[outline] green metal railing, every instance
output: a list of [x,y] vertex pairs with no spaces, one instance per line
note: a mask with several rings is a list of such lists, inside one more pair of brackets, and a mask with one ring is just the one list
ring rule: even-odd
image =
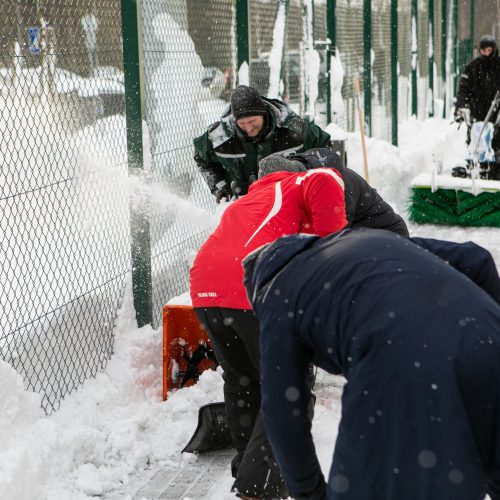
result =
[[[473,1],[465,6],[455,0],[207,0],[138,0],[4,0],[0,7],[0,357],[23,375],[27,388],[43,393],[43,406],[48,413],[57,408],[62,397],[104,368],[113,351],[113,329],[126,289],[132,290],[138,324],[160,326],[162,306],[170,299],[187,291],[189,262],[209,232],[205,224],[194,224],[190,212],[213,213],[217,207],[193,160],[193,138],[206,130],[227,108],[231,90],[239,83],[249,83],[268,94],[272,77],[280,77],[274,92],[300,114],[307,113],[323,125],[333,121],[349,132],[359,127],[353,81],[360,79],[366,132],[397,145],[399,124],[413,113],[421,119],[450,112],[457,72],[472,55],[475,13]],[[306,77],[310,77],[306,56],[316,49],[320,62],[316,103],[312,103]],[[272,51],[281,49],[279,76],[269,66]],[[466,16],[467,34],[458,31],[458,20]],[[187,208],[181,213],[174,207],[181,199]]]

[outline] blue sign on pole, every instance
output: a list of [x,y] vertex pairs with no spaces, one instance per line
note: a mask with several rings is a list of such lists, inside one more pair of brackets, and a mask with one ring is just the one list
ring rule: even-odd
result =
[[27,27],[28,49],[30,54],[36,56],[40,55],[40,28],[37,26]]

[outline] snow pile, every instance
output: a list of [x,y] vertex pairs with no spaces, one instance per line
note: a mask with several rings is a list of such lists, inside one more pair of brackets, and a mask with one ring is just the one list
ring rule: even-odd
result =
[[172,463],[179,465],[183,458],[179,451],[186,444],[195,428],[199,407],[209,401],[222,401],[222,380],[219,372],[207,371],[196,386],[172,394],[167,403],[161,403],[162,371],[161,330],[155,331],[148,326],[137,330],[133,316],[132,298],[129,293],[120,314],[116,327],[115,353],[106,370],[87,382],[63,402],[59,411],[50,416],[44,416],[40,408],[40,395],[24,391],[21,379],[8,364],[0,362],[0,453],[0,489],[3,498],[22,500],[45,498],[49,500],[82,499],[111,492],[129,485],[137,471]]

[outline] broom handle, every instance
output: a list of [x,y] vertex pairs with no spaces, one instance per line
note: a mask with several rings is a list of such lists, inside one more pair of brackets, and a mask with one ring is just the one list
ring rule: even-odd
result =
[[363,116],[361,107],[360,102],[360,85],[359,80],[357,77],[354,82],[358,111],[359,125],[361,137],[362,152],[364,165],[364,176],[367,183],[369,183],[369,178],[367,156],[366,151],[364,129]]

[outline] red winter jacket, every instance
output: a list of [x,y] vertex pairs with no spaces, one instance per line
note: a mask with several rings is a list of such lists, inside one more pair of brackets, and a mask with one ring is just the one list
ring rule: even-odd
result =
[[330,168],[321,168],[299,173],[277,172],[266,176],[251,185],[247,194],[234,202],[226,209],[216,230],[211,234],[198,253],[190,272],[190,291],[193,307],[219,307],[239,309],[251,309],[244,290],[242,261],[249,253],[266,243],[271,242],[285,235],[301,232],[323,236],[341,230],[347,223],[344,196],[344,183],[337,170]]

